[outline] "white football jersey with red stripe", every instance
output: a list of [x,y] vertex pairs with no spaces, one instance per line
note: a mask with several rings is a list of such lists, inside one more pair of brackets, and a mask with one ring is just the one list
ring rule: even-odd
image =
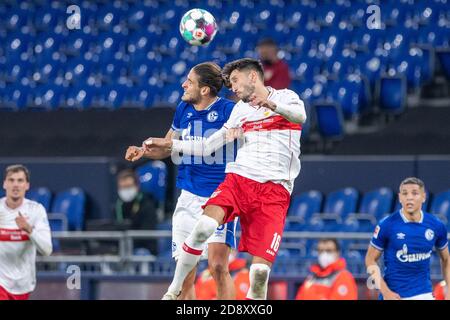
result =
[[[300,149],[301,125],[289,121],[277,113],[267,108],[249,105],[241,100],[237,103],[224,127],[228,129],[233,128],[242,128],[244,135],[244,140],[238,151],[235,161],[227,164],[226,173],[235,173],[250,179],[263,183],[269,181],[282,184],[291,194],[293,188],[293,184],[300,171]],[[268,87],[270,92],[268,100],[285,104],[298,104],[299,112],[305,113],[304,105],[296,93],[288,89],[278,90]]]
[[[50,255],[52,250],[51,234],[46,212],[44,207],[40,204],[34,201],[24,199],[22,205],[15,209],[9,208],[6,204],[6,197],[0,199],[0,285],[9,292],[13,294],[23,294],[28,293],[34,290],[36,283],[36,269],[35,265],[36,255],[36,248],[44,255]],[[29,224],[34,228],[30,235],[19,229],[15,221],[18,216],[19,212],[26,218]]]

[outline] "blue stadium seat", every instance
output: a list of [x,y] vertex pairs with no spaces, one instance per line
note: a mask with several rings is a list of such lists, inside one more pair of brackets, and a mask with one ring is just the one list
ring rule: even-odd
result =
[[31,100],[31,94],[30,96],[31,88],[27,85],[15,84],[11,84],[6,88],[5,93],[3,100],[2,107],[16,110],[20,110],[26,108],[30,104]]
[[330,193],[326,196],[323,212],[327,214],[334,214],[344,219],[346,218],[349,213],[355,212],[358,200],[359,195],[357,190],[353,188],[349,187],[343,189],[337,190]]
[[344,134],[344,119],[341,107],[338,104],[326,101],[322,102],[320,101],[313,104],[317,125],[318,130],[322,137],[329,139],[341,139]]
[[164,162],[160,161],[152,161],[147,163],[136,168],[136,173],[139,179],[142,191],[151,194],[157,201],[161,202],[165,202],[167,179],[167,168]]
[[367,214],[349,214],[347,218],[344,223],[345,225],[344,227],[346,232],[373,232],[375,227],[377,223],[377,219],[373,215]]
[[449,190],[436,194],[435,194],[433,199],[431,203],[430,212],[431,213],[437,215],[444,223],[448,223],[449,220],[450,222],[450,190]]
[[86,200],[86,196],[83,190],[79,188],[71,188],[71,189],[57,193],[54,199],[51,210],[52,213],[61,213],[66,215],[68,222],[69,230],[74,231],[79,231],[83,230],[84,224],[84,219]]
[[393,193],[391,189],[387,188],[380,188],[375,190],[368,192],[363,195],[362,200],[358,212],[361,214],[367,214],[372,216],[378,220],[383,216],[391,212],[393,197]]
[[62,107],[66,108],[70,108],[85,109],[91,107],[94,100],[94,97],[97,91],[95,87],[87,85],[79,85],[72,87],[68,88],[66,96],[66,103]]
[[396,76],[391,76],[393,77],[385,76],[381,77],[380,82],[380,90],[379,94],[380,108],[381,110],[389,113],[398,114],[403,112],[405,108],[406,104],[407,83],[405,77],[401,75]]
[[321,192],[314,190],[303,193],[294,197],[291,204],[289,208],[287,219],[289,222],[293,222],[304,223],[309,220],[314,213],[320,212],[322,204],[323,196]]
[[52,195],[51,191],[47,188],[45,187],[42,187],[38,188],[30,189],[26,194],[26,198],[37,202],[43,205],[46,211],[48,212],[50,208],[51,201]]
[[33,100],[32,107],[36,109],[36,108],[41,109],[52,110],[56,109],[61,106],[63,96],[64,92],[64,88],[58,85],[50,84],[44,84],[46,85],[37,86],[33,91],[32,98]]

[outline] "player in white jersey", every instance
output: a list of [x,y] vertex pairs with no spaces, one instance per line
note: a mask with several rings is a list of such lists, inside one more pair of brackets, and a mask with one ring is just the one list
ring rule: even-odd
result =
[[266,299],[269,273],[279,247],[294,181],[300,170],[300,145],[301,125],[306,119],[304,104],[292,90],[277,90],[264,86],[263,68],[258,60],[245,58],[227,64],[223,70],[224,77],[235,94],[241,99],[235,107],[228,120],[220,130],[204,141],[184,141],[150,138],[145,143],[148,148],[170,148],[174,151],[189,154],[208,156],[231,139],[241,136],[243,143],[237,154],[235,162],[228,163],[226,169],[226,178],[203,207],[204,213],[183,246],[172,283],[163,299],[175,299],[179,292],[184,278],[197,262],[205,246],[205,241],[214,231],[217,226],[232,220],[236,216],[240,216],[242,234],[238,250],[248,252],[253,256],[250,272],[250,287],[247,299]]
[[35,288],[36,282],[36,272],[35,267],[36,249],[42,254],[47,256],[52,253],[52,247],[51,234],[46,212],[43,205],[25,198],[25,194],[29,187],[29,172],[27,168],[21,165],[13,165],[6,168],[3,186],[6,192],[6,196],[0,199],[0,300],[26,300]]

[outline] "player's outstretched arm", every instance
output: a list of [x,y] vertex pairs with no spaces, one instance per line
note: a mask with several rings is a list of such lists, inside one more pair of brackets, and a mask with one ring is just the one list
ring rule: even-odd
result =
[[371,245],[370,244],[365,258],[366,269],[369,275],[376,288],[380,290],[384,300],[399,300],[402,298],[398,294],[389,289],[381,274],[380,268],[378,264],[378,261],[381,256],[382,252]]
[[[135,146],[129,146],[126,152],[125,159],[133,162],[138,160],[143,157],[148,158],[154,160],[160,160],[169,157],[171,153],[170,149],[166,148],[146,148],[144,142],[141,147]],[[176,139],[178,135],[173,129],[169,129],[164,139]]]
[[445,248],[441,250],[437,250],[440,257],[441,263],[441,267],[443,276],[446,282],[447,288],[445,299],[450,301],[450,289],[449,291],[450,285],[450,261],[448,247],[447,245]]
[[186,155],[203,156],[208,156],[221,147],[227,143],[227,128],[223,127],[205,140],[201,141],[185,141],[174,139],[150,138],[143,142],[146,148],[146,149],[159,148],[166,148],[174,152],[181,152]]

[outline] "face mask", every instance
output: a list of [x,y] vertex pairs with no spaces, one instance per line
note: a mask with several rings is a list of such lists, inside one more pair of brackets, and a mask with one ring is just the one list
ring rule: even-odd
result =
[[123,188],[118,190],[118,194],[120,199],[125,202],[130,202],[133,200],[134,200],[138,193],[138,189],[135,187],[129,187],[127,188]]
[[271,60],[267,59],[263,59],[261,62],[265,65],[269,65],[269,66],[273,64],[273,62]]
[[324,252],[323,252],[319,254],[318,258],[318,262],[319,264],[323,269],[327,267],[331,264],[335,262],[337,259],[336,255],[332,253]]

